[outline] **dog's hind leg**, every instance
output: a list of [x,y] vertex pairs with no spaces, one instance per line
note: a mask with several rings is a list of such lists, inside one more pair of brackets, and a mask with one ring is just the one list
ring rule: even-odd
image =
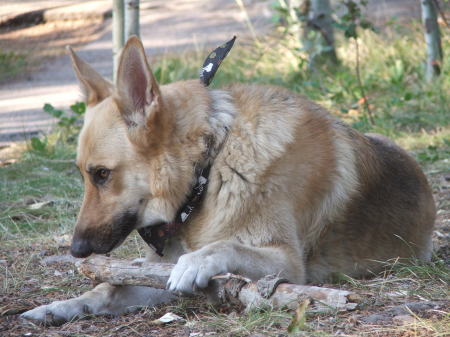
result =
[[60,325],[71,320],[81,318],[90,315],[118,315],[135,311],[143,307],[155,305],[172,301],[177,297],[174,294],[165,290],[139,286],[113,286],[107,283],[103,283],[98,285],[93,289],[76,298],[60,301],[56,301],[50,304],[40,306],[24,313],[20,317],[47,325]]

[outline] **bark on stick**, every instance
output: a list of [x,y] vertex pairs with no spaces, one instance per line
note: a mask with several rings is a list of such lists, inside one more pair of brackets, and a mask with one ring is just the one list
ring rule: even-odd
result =
[[[301,299],[308,298],[313,299],[313,307],[317,310],[353,310],[358,304],[351,302],[357,300],[358,296],[346,290],[319,287],[275,282],[273,277],[264,278],[256,282],[247,283],[243,277],[228,274],[223,276],[213,277],[218,280],[223,279],[219,288],[219,293],[221,297],[240,301],[248,310],[257,307],[271,306],[276,309],[287,307],[295,309]],[[164,289],[174,264],[162,263],[134,262],[129,260],[122,260],[101,256],[94,256],[84,260],[77,266],[80,273],[97,282],[107,282],[114,285],[133,285],[146,286]]]

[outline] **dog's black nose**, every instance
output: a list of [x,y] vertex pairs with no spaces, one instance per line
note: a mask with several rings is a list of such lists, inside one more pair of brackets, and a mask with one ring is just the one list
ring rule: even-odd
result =
[[70,251],[73,256],[77,258],[83,258],[88,256],[92,254],[93,250],[88,240],[83,239],[79,238],[73,238]]

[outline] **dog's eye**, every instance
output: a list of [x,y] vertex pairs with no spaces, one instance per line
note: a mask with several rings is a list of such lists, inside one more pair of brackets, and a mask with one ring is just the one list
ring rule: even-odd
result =
[[110,170],[109,170],[105,168],[98,168],[94,173],[94,180],[96,184],[102,184],[106,181],[110,174]]

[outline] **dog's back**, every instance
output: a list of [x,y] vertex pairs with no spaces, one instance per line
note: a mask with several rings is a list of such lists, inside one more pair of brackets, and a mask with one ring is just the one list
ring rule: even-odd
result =
[[[206,202],[206,211],[198,222],[194,221],[186,230],[188,245],[193,250],[226,237],[233,237],[246,244],[260,246],[272,245],[275,241],[288,247],[294,257],[302,249],[306,265],[306,281],[322,281],[335,272],[342,272],[352,276],[360,276],[380,270],[388,259],[415,257],[423,259],[429,258],[431,250],[431,235],[435,214],[434,200],[426,179],[418,165],[407,153],[385,137],[378,135],[362,135],[329,115],[324,109],[302,97],[280,88],[250,85],[236,85],[228,89],[237,112],[226,143],[215,161],[211,185]],[[224,219],[215,221],[220,215]]]
[[358,277],[377,272],[385,266],[385,262],[394,262],[399,258],[415,258],[427,260],[431,257],[432,244],[431,236],[435,218],[435,206],[431,190],[425,177],[419,166],[407,153],[385,137],[377,135],[361,135],[349,129],[355,150],[359,181],[359,188],[343,211],[342,216],[329,224],[317,242],[314,248],[310,250],[307,260],[307,273],[309,281],[322,280],[335,271]]

